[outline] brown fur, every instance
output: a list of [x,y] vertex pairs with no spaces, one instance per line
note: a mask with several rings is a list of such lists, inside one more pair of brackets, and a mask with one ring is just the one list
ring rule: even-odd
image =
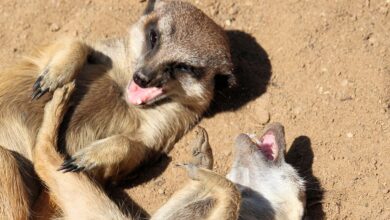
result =
[[[42,126],[38,134],[36,145],[33,154],[34,167],[37,173],[49,189],[56,203],[61,207],[64,212],[64,217],[68,219],[99,219],[103,218],[110,219],[116,219],[116,216],[112,216],[109,210],[113,210],[120,218],[121,214],[119,209],[104,193],[86,174],[66,173],[62,173],[57,170],[64,159],[56,152],[57,138],[58,131],[71,93],[74,88],[74,84],[70,84],[58,90],[50,102],[46,106]],[[85,196],[80,196],[86,192],[90,192]],[[80,207],[75,209],[71,207]],[[68,211],[70,209],[73,211]]]
[[[89,171],[98,181],[115,180],[127,174],[142,163],[161,153],[169,151],[177,140],[194,125],[208,106],[213,96],[215,74],[225,74],[231,76],[231,66],[230,53],[225,34],[222,29],[199,10],[187,3],[172,1],[157,1],[153,11],[143,16],[133,27],[129,37],[102,43],[87,43],[72,39],[59,41],[44,48],[26,60],[5,71],[0,74],[0,143],[4,148],[17,153],[25,160],[31,160],[37,133],[42,121],[44,104],[51,98],[50,94],[43,95],[45,90],[52,91],[76,78],[76,88],[70,102],[72,106],[60,128],[59,144],[63,152],[71,156],[70,166]],[[154,68],[160,73],[163,66],[172,61],[191,64],[202,70],[202,74],[196,79],[188,74],[177,74],[175,80],[167,84],[168,98],[144,107],[134,106],[125,101],[127,85],[136,70],[142,67]],[[21,210],[28,210],[32,202],[20,202],[18,198],[23,197],[22,201],[35,201],[39,192],[37,185],[29,180],[30,189],[6,191],[9,204],[19,204],[19,208],[9,211]],[[158,20],[159,31],[165,36],[153,56],[145,56],[146,51],[145,33],[150,24]],[[1,185],[9,185],[14,178],[18,178],[18,187],[24,187],[16,168],[11,168],[1,180]],[[3,167],[15,166],[16,162],[11,159],[1,161]],[[0,156],[9,158],[7,150],[2,150]],[[31,165],[23,165],[19,170],[31,169]],[[31,88],[38,77],[38,84]],[[26,211],[25,218],[32,215]],[[26,190],[30,192],[26,199]],[[33,98],[38,100],[31,101],[31,93]],[[0,207],[6,206],[1,202]]]
[[[5,173],[0,176],[0,180],[2,184],[0,184],[0,203],[2,204],[0,207],[0,215],[2,219],[24,219],[29,213],[29,207],[30,203],[28,193],[23,181],[22,176],[19,170],[19,165],[17,161],[11,153],[11,152],[7,150],[0,146],[0,170]],[[18,196],[11,199],[7,198],[7,195],[14,195]],[[9,210],[15,210],[14,212],[10,212]]]

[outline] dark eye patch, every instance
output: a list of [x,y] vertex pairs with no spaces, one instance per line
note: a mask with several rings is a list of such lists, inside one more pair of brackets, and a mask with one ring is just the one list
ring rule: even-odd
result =
[[196,78],[200,78],[202,76],[204,71],[202,67],[197,67],[184,63],[175,63],[174,65],[173,63],[173,68],[175,71],[176,72],[181,72],[188,73],[195,77]]
[[157,47],[158,47],[160,39],[160,34],[158,29],[157,22],[156,20],[151,20],[145,27],[145,38],[148,50],[151,52],[153,50]]
[[158,41],[158,35],[157,31],[153,28],[151,28],[149,32],[148,38],[150,47],[152,49],[154,49]]
[[179,63],[175,65],[175,69],[180,71],[189,72],[193,71],[194,68],[191,66],[184,63]]

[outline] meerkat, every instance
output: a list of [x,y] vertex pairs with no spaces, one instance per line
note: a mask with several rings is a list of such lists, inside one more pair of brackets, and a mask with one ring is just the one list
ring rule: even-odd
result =
[[[150,219],[154,220],[205,219],[213,220],[222,219],[226,220],[239,219],[302,219],[305,205],[305,193],[304,182],[293,167],[284,161],[285,148],[284,127],[278,123],[274,123],[267,126],[259,139],[252,135],[241,134],[236,138],[234,158],[232,167],[226,178],[211,171],[213,159],[207,133],[204,129],[200,128],[193,146],[193,158],[191,163],[178,165],[186,168],[191,180],[187,185],[174,194]],[[83,172],[79,173],[61,173],[57,169],[64,159],[56,150],[57,146],[57,137],[62,118],[66,110],[69,98],[74,88],[74,84],[70,83],[63,88],[57,89],[52,100],[46,106],[42,125],[37,138],[36,145],[33,152],[33,159],[36,172],[43,181],[59,206],[65,219],[134,219],[133,216],[127,216],[113,203],[99,186]]]
[[[231,85],[235,83],[228,40],[225,31],[201,11],[189,3],[178,1],[150,0],[144,13],[132,27],[128,36],[119,39],[98,43],[88,43],[72,39],[61,40],[49,45],[15,66],[0,73],[0,149],[1,167],[8,168],[4,175],[0,175],[0,215],[12,218],[25,219],[31,217],[31,206],[40,194],[40,181],[31,170],[32,150],[42,121],[44,105],[50,98],[54,90],[75,79],[76,89],[70,100],[71,106],[61,125],[58,141],[62,152],[69,156],[59,168],[65,172],[87,171],[99,182],[118,180],[132,171],[142,163],[153,161],[159,154],[170,151],[176,141],[186,133],[197,122],[208,107],[213,96],[215,75],[219,74],[226,75]],[[17,190],[2,190],[13,183]]]
[[[133,219],[136,217],[124,215],[115,203],[111,201],[98,184],[94,183],[92,179],[83,172],[77,173],[74,172],[64,173],[58,171],[58,166],[63,163],[64,159],[57,151],[57,137],[62,119],[67,108],[70,95],[74,89],[74,84],[70,83],[61,88],[56,90],[51,101],[46,105],[42,125],[38,134],[36,144],[33,151],[33,159],[35,170],[53,196],[54,200],[62,210],[61,217],[65,219]],[[215,220],[220,219],[237,219],[240,205],[240,194],[236,186],[230,181],[222,176],[211,171],[213,159],[210,146],[209,146],[207,134],[204,129],[200,128],[195,144],[193,146],[193,159],[191,163],[178,165],[187,169],[191,181],[186,186],[174,194],[167,203],[160,208],[151,218],[153,220],[168,220],[201,219]]]
[[258,138],[254,135],[241,134],[236,138],[234,150],[234,158],[231,170],[227,175],[227,178],[236,184],[241,193],[240,219],[246,220],[265,219],[288,220],[296,220],[301,219],[304,215],[305,205],[306,201],[304,180],[300,177],[295,169],[285,161],[285,157],[286,146],[284,128],[280,123],[272,123],[265,127],[262,135]]
[[[299,220],[303,218],[305,210],[306,201],[304,180],[299,176],[297,171],[289,164],[284,159],[286,147],[284,128],[280,123],[273,123],[266,126],[260,137],[254,135],[240,134],[236,139],[234,149],[233,163],[229,172],[225,178],[209,170],[213,175],[206,176],[199,182],[193,181],[171,197],[169,201],[157,211],[154,215],[160,217],[161,212],[165,214],[163,219],[208,219],[229,219],[252,220],[262,219],[277,220]],[[208,206],[204,203],[200,203],[196,208],[182,210],[181,205],[189,201],[196,201],[199,195],[205,192],[216,190],[217,187],[220,194],[215,193],[211,195],[211,200],[223,201],[226,205],[221,207],[214,206]],[[193,156],[193,164],[208,164],[212,163],[212,156],[205,156],[212,153],[204,153],[199,157]],[[204,138],[198,138],[197,140],[203,143],[194,146],[208,146],[208,139],[206,131],[202,130]],[[191,178],[196,179],[192,173],[192,169],[197,169],[198,173],[200,168],[190,164],[187,169]],[[197,155],[197,152],[206,152],[207,147],[195,147],[193,155]],[[198,210],[204,210],[205,205],[208,212],[200,218]],[[240,193],[238,196],[231,185],[233,183]],[[180,216],[180,218],[167,218],[173,216]],[[205,167],[210,169],[213,168],[209,165]]]

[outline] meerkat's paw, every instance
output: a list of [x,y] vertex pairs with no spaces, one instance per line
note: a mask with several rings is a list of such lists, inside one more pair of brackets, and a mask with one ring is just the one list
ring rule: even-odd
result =
[[45,107],[45,115],[50,115],[50,117],[58,118],[59,117],[63,116],[64,113],[67,107],[70,97],[73,92],[75,87],[75,83],[71,82],[56,90],[53,95],[52,99]]
[[48,91],[53,91],[57,88],[62,86],[74,80],[76,76],[81,69],[85,62],[87,58],[89,49],[86,45],[81,42],[70,39],[61,41],[59,44],[55,45],[54,52],[49,54],[49,60],[38,77],[36,81],[33,86],[32,99],[38,99]]
[[69,73],[66,71],[72,71],[72,70],[65,68],[61,66],[53,66],[50,64],[46,66],[33,85],[32,100],[37,99],[38,99],[42,96],[47,92],[49,91],[53,91],[67,83],[72,80],[71,77],[65,77],[70,75],[74,73]]
[[96,149],[92,149],[93,145],[80,150],[77,152],[63,163],[58,170],[65,172],[63,173],[70,172],[89,171],[102,165],[103,164],[99,164],[98,159],[99,156]]
[[[99,140],[84,148],[78,151],[68,159],[64,161],[59,170],[65,172],[72,172],[87,171],[108,173],[114,173],[115,170],[119,172],[118,168],[122,160],[118,158],[123,155],[118,156],[118,152],[115,152],[117,149],[115,144],[110,145],[112,142],[105,140]],[[120,154],[124,152],[119,152]]]
[[196,165],[189,163],[190,164],[185,163],[183,164],[178,164],[175,166],[186,169],[188,175],[192,180],[196,180],[198,181],[200,180],[200,176],[199,173],[202,168],[201,168]]
[[207,169],[212,169],[213,163],[213,157],[211,148],[209,144],[208,137],[208,135],[205,129],[199,126],[198,127],[196,131],[196,137],[192,145],[192,158],[190,163],[183,163],[177,164],[178,167],[185,168],[187,171],[189,177],[193,180],[200,180],[200,177],[199,172],[202,172]]
[[196,138],[194,141],[192,151],[192,159],[191,163],[198,166],[209,169],[212,169],[213,163],[213,157],[211,148],[208,139],[208,135],[205,129],[199,126],[198,127],[196,133]]

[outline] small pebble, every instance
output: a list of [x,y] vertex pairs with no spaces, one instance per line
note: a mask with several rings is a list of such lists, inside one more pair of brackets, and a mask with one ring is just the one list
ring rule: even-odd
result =
[[238,13],[238,9],[236,8],[233,8],[229,9],[229,14],[232,15],[236,15]]
[[60,30],[60,26],[54,23],[53,22],[50,26],[50,30],[53,32],[56,32]]
[[344,87],[348,85],[349,81],[347,79],[343,79],[345,80],[342,80],[341,85]]
[[218,9],[213,9],[215,8],[211,9],[211,15],[214,16],[218,15],[219,11]]
[[159,194],[164,195],[165,194],[165,190],[163,189],[159,189],[158,192]]
[[231,19],[227,19],[225,22],[225,23],[227,26],[231,26],[232,22],[232,20]]

